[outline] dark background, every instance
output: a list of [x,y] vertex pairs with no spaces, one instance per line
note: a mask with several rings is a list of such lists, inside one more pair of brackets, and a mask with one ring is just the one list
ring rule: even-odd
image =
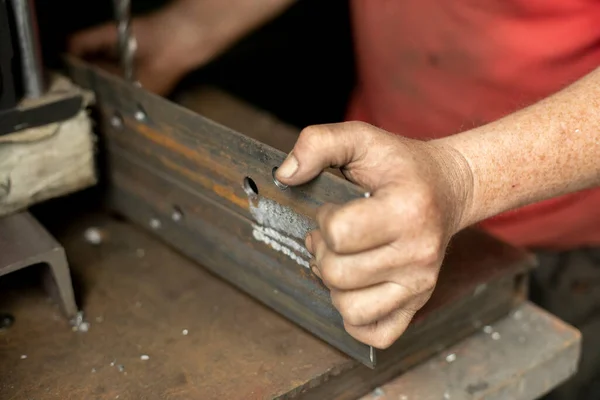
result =
[[[285,121],[300,127],[320,123],[336,122],[343,119],[347,101],[355,80],[354,62],[348,0],[300,0],[280,17],[247,37],[222,56],[184,79],[179,86],[200,83],[206,83],[218,86],[274,114]],[[38,0],[36,4],[45,61],[49,66],[57,66],[58,56],[64,49],[65,38],[74,31],[112,19],[112,0]],[[164,3],[160,1],[132,0],[132,10],[134,14],[140,14],[158,8]]]

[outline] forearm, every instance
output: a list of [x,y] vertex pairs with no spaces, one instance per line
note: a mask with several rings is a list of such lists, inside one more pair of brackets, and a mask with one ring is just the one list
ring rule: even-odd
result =
[[[202,30],[203,41],[211,47],[210,51],[216,55],[228,48],[243,37],[276,17],[294,3],[294,0],[176,0],[167,7],[166,12],[177,15],[174,19],[181,21],[182,25],[190,27],[190,35],[198,35],[198,27]],[[190,62],[192,68],[196,66],[196,60],[191,56]]]
[[600,185],[600,68],[558,93],[525,109],[482,127],[435,141],[452,147],[464,156],[473,174],[473,190],[468,208],[464,215],[462,227],[473,224],[504,211],[560,195]]

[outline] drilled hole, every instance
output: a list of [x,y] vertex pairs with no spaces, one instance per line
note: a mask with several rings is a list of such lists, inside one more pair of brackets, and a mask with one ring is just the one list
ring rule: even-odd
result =
[[115,128],[117,129],[121,129],[122,128],[124,123],[121,114],[117,111],[116,110],[110,118],[110,125]]
[[179,221],[183,220],[184,215],[182,210],[181,209],[181,208],[176,205],[173,208],[171,215],[172,220],[176,222],[181,222]]
[[147,115],[144,109],[141,105],[138,104],[135,112],[134,117],[137,121],[144,121],[147,119]]
[[256,184],[253,179],[249,177],[245,177],[243,181],[243,187],[245,191],[248,196],[257,196],[259,193],[258,188]]

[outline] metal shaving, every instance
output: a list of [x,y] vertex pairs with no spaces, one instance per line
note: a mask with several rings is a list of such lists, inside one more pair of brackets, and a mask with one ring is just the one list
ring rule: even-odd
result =
[[103,235],[99,228],[94,227],[90,227],[85,230],[84,235],[85,240],[89,243],[93,245],[97,245],[101,244],[103,240]]
[[84,315],[83,311],[79,311],[76,315],[70,322],[72,326],[72,331],[86,332],[88,331],[90,327],[90,323],[84,320]]

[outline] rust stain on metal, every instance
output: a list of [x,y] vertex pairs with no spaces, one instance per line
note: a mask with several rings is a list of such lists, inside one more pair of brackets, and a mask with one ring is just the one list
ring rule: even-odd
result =
[[190,149],[182,145],[164,132],[159,132],[153,129],[149,125],[142,123],[132,123],[134,130],[155,143],[174,151],[186,157],[191,160],[205,162],[205,158],[200,156],[197,150]]
[[212,191],[221,197],[228,201],[235,204],[243,209],[248,209],[248,201],[239,197],[235,194],[232,188],[219,185],[216,184],[209,179],[176,163],[171,161],[165,157],[159,156],[159,158],[164,165],[186,176],[190,179],[201,184],[203,186]]

